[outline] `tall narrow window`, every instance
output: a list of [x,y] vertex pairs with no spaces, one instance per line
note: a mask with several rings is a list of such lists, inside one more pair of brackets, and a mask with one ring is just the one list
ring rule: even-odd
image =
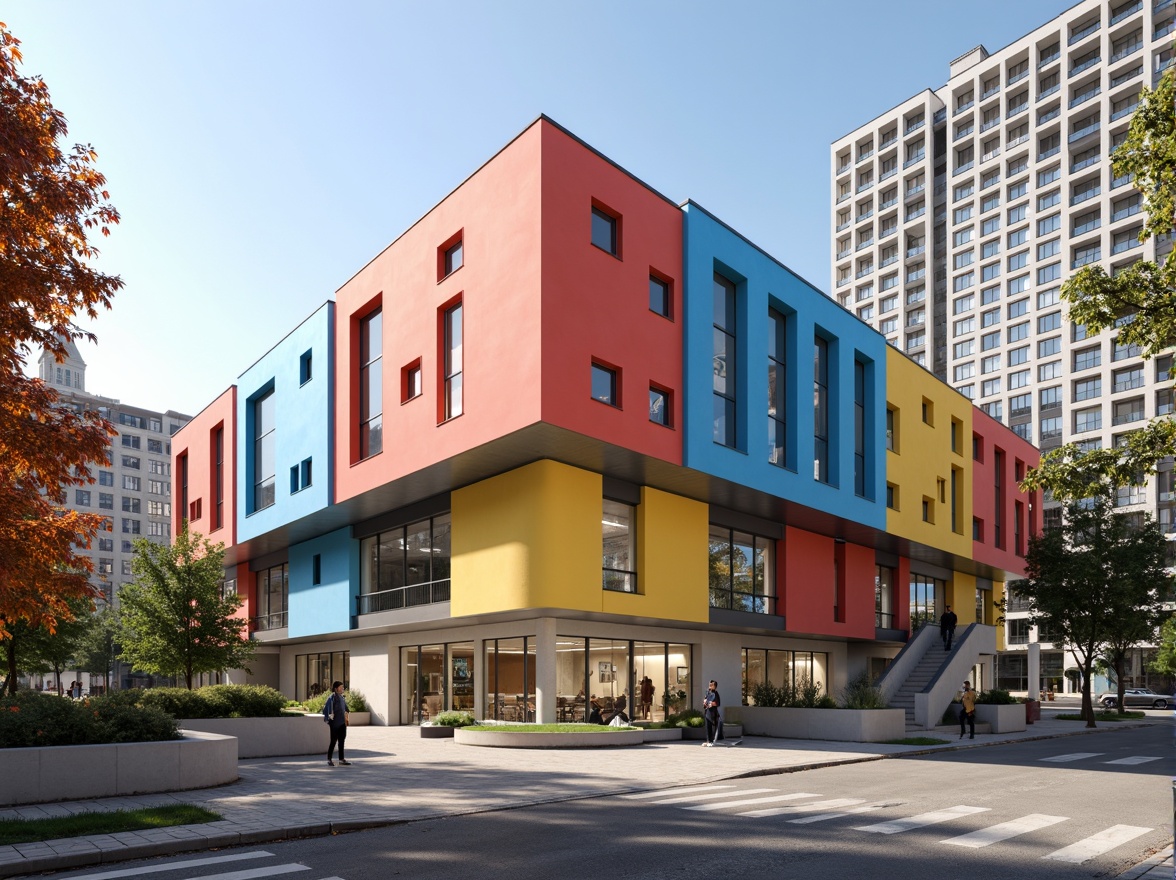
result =
[[378,309],[360,321],[359,385],[360,389],[359,435],[360,458],[364,459],[382,451],[382,310]]
[[215,485],[214,490],[215,504],[213,530],[223,527],[224,481],[224,428],[222,424],[216,430],[214,436],[215,458]]
[[736,288],[735,283],[715,272],[713,288],[713,339],[714,343],[713,360],[714,377],[713,382],[714,407],[713,416],[713,441],[728,447],[735,448],[737,439],[736,426],[736,338],[735,334],[736,318]]
[[[182,522],[181,530],[186,524],[188,509],[188,456],[186,452],[178,459],[179,495],[179,509]],[[104,493],[100,493],[100,507],[107,507],[103,502]],[[114,507],[111,495],[105,495],[106,498],[111,498],[110,508]]]
[[773,309],[769,309],[768,372],[768,439],[770,463],[782,467],[786,467],[786,367],[785,363],[786,343],[786,320],[783,314]]
[[254,511],[261,510],[274,504],[276,496],[275,471],[276,466],[275,443],[275,404],[274,391],[271,389],[254,401]]
[[617,255],[618,251],[617,244],[617,219],[599,208],[593,207],[591,217],[591,244],[613,255]]
[[1002,517],[1004,501],[1004,495],[1002,483],[1005,454],[1000,450],[994,450],[994,495],[993,532],[994,544],[997,548],[1004,549],[1004,543],[1002,532]]
[[605,590],[636,593],[635,508],[630,505],[605,499],[603,503],[602,520],[602,585]]
[[445,311],[444,316],[444,418],[449,419],[463,414],[463,304],[459,303]]
[[854,433],[855,493],[859,496],[866,496],[866,456],[865,423],[866,373],[865,364],[858,360],[854,361]]
[[822,482],[828,482],[829,476],[828,456],[829,448],[828,387],[828,342],[820,337],[814,338],[814,455],[813,470],[814,478]]

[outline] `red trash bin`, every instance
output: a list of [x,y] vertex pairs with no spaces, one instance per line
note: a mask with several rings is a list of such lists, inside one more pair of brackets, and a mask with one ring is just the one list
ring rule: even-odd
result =
[[1037,700],[1028,699],[1024,702],[1026,713],[1026,723],[1031,724],[1041,719],[1041,703]]

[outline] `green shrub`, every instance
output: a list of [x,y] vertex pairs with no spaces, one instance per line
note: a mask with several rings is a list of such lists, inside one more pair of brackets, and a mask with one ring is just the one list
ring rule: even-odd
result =
[[755,706],[760,707],[782,707],[790,704],[793,695],[790,688],[784,687],[778,687],[767,681],[763,681],[753,685],[750,695]]
[[[673,726],[702,726],[703,715],[701,711],[697,709],[688,709],[678,713],[672,714],[666,717],[666,722]],[[688,722],[696,719],[700,723],[696,724],[684,724],[681,722]]]
[[881,690],[873,685],[867,673],[863,673],[846,685],[841,694],[843,706],[849,709],[887,709],[888,704]]
[[821,684],[803,676],[795,683],[790,683],[778,687],[767,681],[761,682],[753,686],[750,695],[755,706],[764,707],[831,708],[836,708],[836,703],[829,695],[824,693]]
[[[344,695],[349,712],[363,712],[370,711],[369,706],[361,692],[354,690],[345,690]],[[311,698],[306,701],[305,705],[308,711],[314,713],[321,713],[332,692],[328,691]]]
[[692,717],[682,718],[675,723],[674,726],[684,728],[702,728],[705,724],[704,719],[700,716]]
[[471,713],[462,711],[447,711],[438,714],[432,721],[433,726],[446,726],[458,728],[470,726],[475,724],[476,720]]
[[176,720],[157,708],[136,706],[133,694],[120,693],[77,701],[60,698],[55,695],[24,691],[13,697],[0,698],[0,748],[162,741],[179,738]]
[[989,704],[1002,705],[1015,704],[1019,702],[1017,698],[1012,696],[1007,690],[993,688],[993,689],[979,693],[976,698],[976,703],[981,704]]
[[136,695],[136,700],[140,705],[159,708],[176,718],[197,719],[239,717],[279,717],[287,701],[281,692],[267,686],[255,685],[232,685],[222,684],[202,687],[191,691],[181,688],[159,688],[122,692]]

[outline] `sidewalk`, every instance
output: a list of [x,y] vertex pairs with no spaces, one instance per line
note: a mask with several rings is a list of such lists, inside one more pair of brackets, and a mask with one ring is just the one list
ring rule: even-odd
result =
[[[0,810],[0,818],[31,818],[182,803],[201,805],[225,817],[214,823],[57,840],[0,847],[0,877],[199,850],[339,832],[427,819],[504,809],[740,777],[782,773],[938,751],[988,747],[1001,743],[1080,734],[1087,730],[1078,722],[1056,721],[1047,713],[1023,733],[977,734],[977,738],[931,747],[748,738],[740,747],[707,751],[707,775],[683,777],[684,766],[703,766],[685,753],[700,743],[688,741],[607,750],[607,762],[593,760],[600,752],[580,750],[515,750],[460,746],[450,739],[421,739],[416,727],[356,727],[349,730],[347,751],[352,767],[330,767],[318,756],[244,760],[239,763],[239,782],[212,789],[29,806]],[[1151,859],[1122,876],[1149,879],[1163,868]],[[949,732],[908,731],[908,736],[949,736]],[[607,774],[585,769],[607,763]],[[1172,877],[1171,849],[1167,853],[1167,878]]]

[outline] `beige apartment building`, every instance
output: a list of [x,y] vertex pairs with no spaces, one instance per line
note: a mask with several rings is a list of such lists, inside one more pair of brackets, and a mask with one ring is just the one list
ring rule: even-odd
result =
[[[1059,286],[1074,270],[1096,262],[1113,272],[1141,259],[1163,260],[1172,247],[1171,236],[1140,244],[1142,198],[1129,177],[1115,177],[1109,156],[1124,141],[1142,86],[1153,87],[1172,61],[1176,21],[1175,0],[1085,0],[995,53],[979,46],[950,62],[948,82],[910,97],[831,144],[832,253],[831,289],[838,302],[883,333],[888,341],[1044,451],[1071,441],[1093,448],[1110,447],[1145,420],[1174,411],[1170,355],[1145,362],[1134,348],[1118,344],[1115,330],[1092,336],[1067,320]],[[1029,624],[1013,596],[998,673],[999,686],[1026,691],[1024,647],[1030,640],[1043,642],[1043,678],[1068,692],[1076,687],[1062,672],[1072,659]],[[1143,485],[1120,490],[1118,502],[1126,511],[1150,513],[1176,539],[1176,489],[1170,464]],[[1142,652],[1131,683],[1147,684]],[[1046,506],[1046,523],[1061,512]]]

